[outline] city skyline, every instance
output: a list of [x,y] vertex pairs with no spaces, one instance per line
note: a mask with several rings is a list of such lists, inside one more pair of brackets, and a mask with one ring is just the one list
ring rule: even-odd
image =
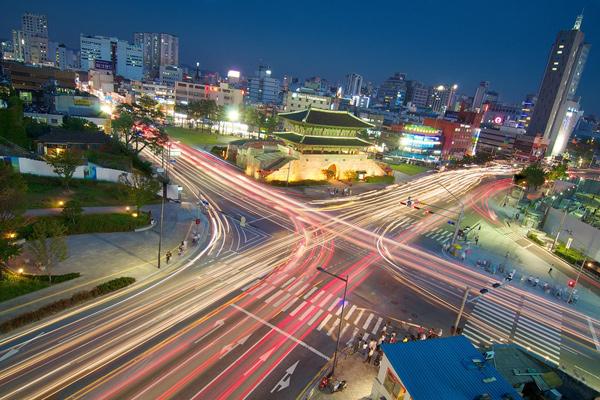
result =
[[[490,81],[490,89],[500,92],[500,101],[518,103],[528,94],[538,92],[553,39],[557,31],[570,28],[575,17],[585,5],[583,29],[592,48],[578,93],[584,111],[588,114],[600,114],[600,100],[595,95],[600,89],[600,56],[595,55],[594,44],[600,33],[594,23],[600,16],[598,5],[575,2],[567,7],[561,2],[548,2],[543,13],[534,14],[534,6],[509,3],[502,10],[480,11],[485,17],[479,18],[456,12],[466,7],[439,5],[436,9],[447,8],[446,12],[437,12],[431,16],[431,30],[417,29],[428,4],[404,6],[388,5],[389,12],[373,15],[378,23],[357,23],[334,27],[329,34],[326,28],[327,16],[339,9],[358,19],[361,8],[351,9],[336,3],[320,5],[320,11],[308,23],[305,18],[312,5],[305,5],[300,11],[287,5],[270,4],[254,7],[234,2],[225,5],[228,18],[220,21],[220,4],[209,2],[174,11],[174,17],[164,21],[161,14],[147,9],[146,17],[118,24],[119,16],[109,16],[116,23],[108,25],[103,10],[88,9],[83,5],[49,5],[36,1],[12,7],[0,17],[0,21],[5,28],[0,37],[10,37],[10,30],[19,27],[21,14],[27,11],[47,14],[50,40],[60,42],[72,47],[78,47],[79,33],[113,36],[132,42],[135,31],[158,31],[180,36],[181,63],[193,66],[197,60],[202,68],[223,73],[230,68],[240,68],[246,76],[252,76],[260,62],[271,66],[277,78],[287,74],[302,79],[317,75],[342,85],[347,73],[361,73],[365,83],[369,81],[378,84],[397,71],[406,73],[408,77],[432,85],[440,83],[459,83],[459,93],[473,96],[480,80]],[[141,3],[119,5],[123,16],[131,15]],[[66,21],[73,13],[92,14],[98,18]],[[476,52],[486,63],[473,62],[471,55]],[[201,38],[207,35],[213,45],[208,47]],[[457,37],[455,41],[437,39],[443,32],[444,38]],[[192,18],[196,15],[210,14],[213,18]],[[397,22],[389,15],[403,15]],[[187,21],[200,21],[196,26]],[[298,31],[288,27],[299,25]],[[257,21],[253,26],[247,21]]]

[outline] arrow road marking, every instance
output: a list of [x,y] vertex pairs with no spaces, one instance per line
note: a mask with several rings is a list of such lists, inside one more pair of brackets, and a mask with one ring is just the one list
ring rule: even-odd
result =
[[244,344],[248,339],[251,335],[246,335],[248,336],[243,337],[233,344],[229,344],[223,347],[220,354],[219,359],[221,359],[237,347]]
[[1,358],[0,356],[0,362],[1,362],[13,356],[18,353],[20,349],[28,343],[32,342],[33,341],[44,334],[44,332],[40,332],[39,334],[32,338],[19,344],[14,346],[7,351]]
[[255,370],[258,365],[265,362],[270,356],[273,353],[274,349],[275,348],[273,348],[261,355],[256,363],[244,373],[244,377],[248,375]]
[[277,392],[278,392],[290,386],[291,377],[299,362],[300,361],[297,361],[286,370],[285,374],[279,382],[272,388],[271,393],[274,393],[277,388]]
[[198,339],[193,342],[196,344],[201,341],[205,338],[224,325],[224,320],[219,320],[217,321],[216,321],[213,327],[207,333],[203,335]]

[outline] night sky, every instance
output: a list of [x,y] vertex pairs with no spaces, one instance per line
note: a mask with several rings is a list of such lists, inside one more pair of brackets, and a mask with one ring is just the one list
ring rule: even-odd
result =
[[47,0],[4,2],[0,16],[0,37],[9,38],[11,29],[20,27],[20,16],[25,10],[48,15],[50,39],[78,49],[80,33],[114,36],[132,41],[134,31],[161,31],[178,35],[180,39],[180,63],[192,65],[199,60],[202,69],[225,71],[237,67],[250,76],[260,62],[271,65],[276,78],[286,74],[301,78],[319,76],[341,83],[347,72],[361,73],[366,80],[378,84],[395,71],[405,72],[409,79],[417,79],[429,84],[458,83],[461,93],[472,95],[481,79],[491,81],[491,89],[499,92],[501,101],[520,102],[526,93],[537,93],[551,45],[558,30],[571,28],[576,16],[585,7],[583,30],[592,49],[578,90],[585,112],[600,115],[600,4],[599,0],[469,1],[364,1],[310,0],[290,2],[276,1],[129,1],[79,1]]

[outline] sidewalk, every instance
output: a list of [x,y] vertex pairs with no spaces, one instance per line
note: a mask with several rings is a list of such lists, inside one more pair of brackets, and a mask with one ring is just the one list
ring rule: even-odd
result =
[[[339,392],[331,393],[327,390],[323,392],[318,389],[319,378],[316,385],[313,396],[310,397],[311,400],[324,400],[328,399],[335,400],[369,400],[374,380],[380,368],[374,366],[373,363],[367,364],[364,361],[364,357],[359,352],[352,355],[343,354],[339,357],[336,369],[336,376],[338,379],[345,380],[347,384],[347,388]],[[325,372],[329,371],[331,367],[327,367]]]
[[[157,223],[153,228],[140,232],[126,232],[74,235],[67,238],[69,257],[51,270],[53,275],[78,272],[82,275],[78,278],[58,284],[5,301],[0,304],[0,322],[27,311],[35,310],[43,305],[70,296],[77,291],[88,290],[103,282],[122,276],[134,277],[138,282],[143,280],[159,270],[156,268],[158,237],[160,225],[157,217]],[[200,244],[191,249],[191,233],[195,226],[196,210],[185,205],[170,203],[165,204],[162,256],[170,249],[173,255],[170,266],[175,265],[178,259],[176,247],[187,238],[188,247],[186,253],[203,246],[209,235],[208,221],[204,215],[200,216],[202,222],[199,226]],[[25,250],[23,255],[9,264],[13,270],[23,268],[25,273],[40,274],[39,270],[33,267]],[[151,211],[154,216],[160,216],[160,205],[143,207],[144,211]],[[162,264],[166,267],[163,259]]]

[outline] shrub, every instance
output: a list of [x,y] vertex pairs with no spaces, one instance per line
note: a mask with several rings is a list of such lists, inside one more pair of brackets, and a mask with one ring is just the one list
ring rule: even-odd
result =
[[275,180],[268,182],[268,183],[274,186],[308,186],[325,185],[329,183],[328,181],[324,180],[306,180],[292,181],[287,184],[286,181]]
[[530,231],[527,235],[528,238],[539,245],[544,245],[545,243],[543,240],[538,237],[535,233],[531,232]]
[[393,183],[394,181],[394,176],[385,175],[383,176],[369,176],[365,178],[365,181],[369,183]]
[[581,264],[585,257],[582,253],[575,249],[571,248],[567,249],[564,244],[560,243],[555,247],[554,253],[568,262],[572,264]]
[[93,289],[88,291],[83,291],[77,292],[68,298],[55,301],[36,310],[25,313],[4,322],[0,324],[0,332],[5,333],[33,322],[35,322],[71,307],[100,296],[118,290],[134,283],[136,279],[129,277],[120,277],[104,283],[97,286]]

